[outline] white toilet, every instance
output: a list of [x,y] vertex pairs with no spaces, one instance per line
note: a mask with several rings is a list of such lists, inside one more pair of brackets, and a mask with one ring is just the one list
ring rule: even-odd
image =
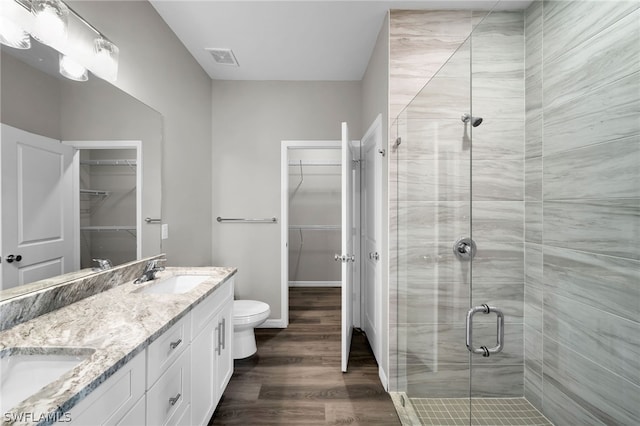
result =
[[234,346],[233,351],[234,355],[234,359],[239,359],[246,358],[254,354],[257,350],[254,331],[254,328],[266,321],[270,314],[270,309],[269,305],[263,302],[251,300],[234,300],[233,314],[234,316]]

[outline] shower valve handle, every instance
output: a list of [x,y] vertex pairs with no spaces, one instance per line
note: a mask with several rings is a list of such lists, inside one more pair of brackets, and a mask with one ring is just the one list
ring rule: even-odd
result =
[[454,254],[461,260],[468,261],[474,258],[476,253],[477,249],[475,242],[470,238],[462,238],[454,243],[453,250]]

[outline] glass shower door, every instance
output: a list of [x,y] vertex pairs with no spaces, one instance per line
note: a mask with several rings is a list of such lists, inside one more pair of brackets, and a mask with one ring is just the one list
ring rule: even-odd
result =
[[395,231],[391,243],[395,250],[396,305],[395,324],[397,351],[396,368],[397,388],[405,393],[422,424],[470,424],[470,355],[465,346],[465,320],[471,297],[471,260],[460,260],[456,254],[463,256],[467,253],[464,245],[453,246],[457,242],[471,244],[471,147],[473,127],[471,111],[470,43],[467,39],[397,118],[395,130],[399,139],[393,153],[396,159],[390,174],[397,177],[392,193]]

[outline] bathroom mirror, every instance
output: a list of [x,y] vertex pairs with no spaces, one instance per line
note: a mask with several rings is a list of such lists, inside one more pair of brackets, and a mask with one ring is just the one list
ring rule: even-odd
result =
[[[31,49],[23,50],[2,46],[0,62],[1,97],[0,120],[3,124],[38,135],[72,144],[76,141],[98,141],[102,144],[113,142],[140,141],[141,150],[141,167],[140,187],[135,189],[141,193],[139,215],[142,219],[134,230],[126,230],[135,238],[139,232],[140,249],[135,257],[145,258],[161,253],[161,233],[159,221],[146,222],[143,218],[161,219],[161,158],[163,134],[163,120],[161,114],[107,82],[91,74],[88,81],[83,82],[73,81],[61,76],[58,71],[58,54],[52,49],[33,40]],[[0,291],[0,302],[5,300],[65,282],[95,272],[84,263],[83,268],[35,282],[25,282],[21,285]],[[2,204],[11,202],[3,193]],[[9,267],[3,256],[1,268]]]

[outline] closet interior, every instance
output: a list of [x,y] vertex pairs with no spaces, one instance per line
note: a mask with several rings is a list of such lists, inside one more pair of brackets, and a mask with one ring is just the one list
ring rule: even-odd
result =
[[289,235],[288,239],[289,261],[289,286],[310,287],[341,286],[341,263],[334,261],[334,255],[341,251],[341,149],[317,149],[309,148],[290,150],[288,164],[289,198]]
[[114,266],[137,259],[136,218],[137,165],[135,149],[81,149],[80,154],[80,169],[79,173],[80,187],[80,259],[82,268],[89,268],[96,265],[93,259],[109,259]]

